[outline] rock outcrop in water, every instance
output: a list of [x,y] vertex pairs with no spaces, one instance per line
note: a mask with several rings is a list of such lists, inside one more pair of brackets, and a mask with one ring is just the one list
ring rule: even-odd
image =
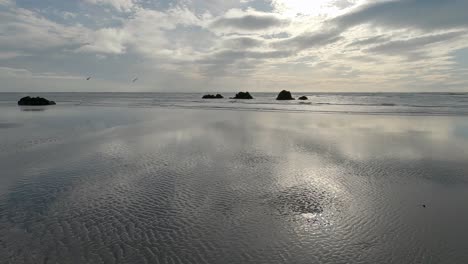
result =
[[308,100],[308,97],[306,96],[302,96],[297,99],[299,100]]
[[221,94],[211,95],[213,94],[208,94],[206,95],[205,95],[201,98],[204,99],[222,99],[224,98]]
[[280,92],[277,97],[276,100],[294,100],[294,99],[291,94],[291,92],[284,90]]
[[236,94],[235,97],[230,98],[232,99],[253,99],[253,98],[250,94],[249,92],[240,92]]
[[53,105],[57,104],[53,101],[50,101],[44,98],[40,97],[31,97],[27,96],[22,98],[18,101],[18,105],[25,106],[40,106]]

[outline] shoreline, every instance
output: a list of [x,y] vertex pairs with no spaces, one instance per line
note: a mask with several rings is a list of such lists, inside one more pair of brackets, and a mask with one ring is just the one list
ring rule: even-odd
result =
[[172,105],[127,105],[93,104],[72,104],[72,101],[65,105],[63,102],[53,106],[37,107],[30,107],[18,106],[13,103],[0,104],[0,107],[10,107],[25,108],[38,109],[43,108],[47,111],[47,108],[78,107],[100,107],[109,108],[150,109],[154,108],[167,109],[205,110],[210,111],[233,111],[250,112],[283,113],[308,114],[329,115],[359,115],[382,116],[412,116],[455,117],[464,117],[468,116],[468,112],[457,113],[449,112],[402,112],[389,111],[385,112],[381,111],[368,112],[364,111],[340,110],[335,111],[298,109],[297,110],[291,109],[265,108],[251,108],[247,107],[243,108],[235,107],[211,106],[194,106]]

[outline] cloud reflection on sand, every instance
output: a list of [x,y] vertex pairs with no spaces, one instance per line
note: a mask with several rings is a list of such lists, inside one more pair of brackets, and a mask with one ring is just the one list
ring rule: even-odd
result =
[[[467,198],[467,137],[461,132],[468,122],[466,117],[385,116],[271,113],[200,110],[87,107],[83,108],[59,108],[34,115],[11,108],[4,109],[7,113],[0,122],[24,122],[22,126],[0,129],[0,137],[11,139],[0,143],[0,164],[2,168],[0,195],[0,260],[27,263],[54,261],[71,262],[77,259],[87,263],[140,263],[144,262],[177,263],[308,263],[312,262],[331,263],[384,263],[390,260],[399,263],[423,262],[429,259],[441,259],[451,262],[468,259],[464,250],[452,250],[468,248],[464,238],[468,234],[463,227],[468,218],[468,211],[462,206]],[[421,203],[429,205],[423,211]]]

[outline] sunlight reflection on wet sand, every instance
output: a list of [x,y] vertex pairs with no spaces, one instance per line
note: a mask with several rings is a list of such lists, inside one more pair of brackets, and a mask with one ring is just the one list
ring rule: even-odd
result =
[[23,263],[69,262],[98,263],[312,263],[461,263],[468,261],[468,230],[464,227],[468,219],[468,210],[465,205],[468,197],[468,117],[458,117],[336,115],[297,113],[274,113],[198,110],[105,108],[101,107],[58,107],[41,112],[23,112],[13,107],[3,107],[0,124],[11,124],[0,128],[0,187],[0,262]]

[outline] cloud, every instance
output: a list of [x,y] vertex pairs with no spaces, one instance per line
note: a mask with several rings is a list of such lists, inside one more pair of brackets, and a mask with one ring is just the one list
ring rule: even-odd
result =
[[79,76],[55,73],[51,72],[48,72],[34,73],[26,69],[15,68],[5,67],[0,67],[0,76],[5,76],[17,78],[28,78],[49,79],[83,79],[83,76]]
[[440,34],[430,35],[407,39],[401,40],[396,40],[390,41],[380,45],[374,46],[364,51],[368,52],[389,55],[399,55],[411,53],[422,50],[428,46],[431,45],[451,40],[462,36],[467,33],[464,31],[457,31],[455,32],[449,32]]
[[[164,12],[153,10],[139,10],[132,19],[129,20],[124,24],[123,29],[126,33],[128,45],[129,45],[136,51],[141,54],[148,56],[157,56],[165,54],[169,51],[179,47],[179,43],[185,41],[183,35],[183,28],[188,27],[194,31],[200,26],[197,26],[203,22],[190,11],[186,9],[175,8]],[[191,40],[195,42],[192,37]]]
[[[441,81],[462,87],[468,80],[460,71],[462,55],[453,52],[468,47],[468,17],[464,14],[468,1],[460,0],[437,1],[433,0],[319,0],[315,1],[295,0],[170,0],[158,1],[136,0],[88,0],[70,1],[50,0],[45,4],[39,1],[22,1],[0,0],[0,63],[4,78],[19,85],[21,76],[42,76],[28,79],[31,84],[49,78],[41,87],[47,87],[55,81],[51,76],[80,76],[95,72],[104,83],[125,82],[137,72],[144,89],[211,89],[210,85],[234,88],[252,84],[252,80],[263,80],[265,87],[294,85],[306,89],[345,89],[350,86],[370,90],[375,88],[404,90],[406,85],[413,87],[414,80]],[[109,89],[103,86],[95,89]]]
[[73,19],[77,17],[77,14],[75,13],[65,11],[61,13],[61,15],[63,18],[64,19]]
[[68,26],[56,23],[47,19],[35,12],[21,8],[12,7],[6,11],[0,11],[0,47],[4,50],[18,49],[27,50],[34,50],[57,49],[75,45],[80,45],[86,41],[85,36],[88,34],[89,30],[81,26]]
[[347,28],[363,24],[372,24],[384,27],[403,28],[416,28],[424,30],[444,29],[463,28],[468,26],[468,16],[465,14],[468,9],[468,1],[460,0],[446,0],[442,1],[438,0],[386,0],[364,5],[351,12],[336,18],[333,21],[343,28]]
[[190,10],[194,12],[199,14],[203,14],[207,12],[215,16],[221,16],[229,10],[235,8],[239,8],[243,6],[247,6],[256,0],[249,0],[245,1],[239,0],[171,0],[168,2],[172,3],[172,6],[181,6],[186,7]]
[[378,35],[380,36],[374,36],[363,39],[361,39],[353,40],[350,44],[349,42],[348,47],[361,46],[373,45],[389,41],[391,38],[388,36],[382,35]]
[[77,51],[86,52],[106,54],[121,54],[126,51],[126,47],[124,46],[125,36],[125,32],[121,30],[113,28],[103,28],[105,29],[100,29],[92,33],[93,39],[92,43],[88,43],[79,48]]
[[234,38],[229,38],[224,41],[224,47],[234,49],[241,49],[241,50],[260,47],[264,45],[264,41],[261,39],[250,37],[238,37]]
[[110,6],[121,12],[127,12],[132,10],[135,6],[135,0],[83,0],[86,2],[90,4],[99,5],[105,5]]
[[[179,43],[185,40],[180,31],[176,33],[176,29],[181,29],[185,27],[192,27],[191,30],[195,30],[195,27],[199,27],[203,22],[190,11],[186,9],[175,8],[163,12],[154,10],[142,9],[137,9],[131,17],[123,22],[121,26],[110,28],[103,28],[90,33],[90,39],[88,44],[82,47],[77,51],[84,52],[111,54],[121,54],[132,51],[142,55],[151,57],[158,56],[170,56],[174,55],[171,51],[179,47]],[[195,44],[193,37],[190,41]],[[189,46],[189,40],[185,43]]]
[[7,67],[0,67],[0,75],[8,76],[21,77],[25,77],[32,76],[32,74],[29,70],[23,69],[19,69]]
[[0,5],[7,6],[13,5],[13,2],[10,0],[0,0]]
[[323,32],[306,32],[291,38],[284,40],[279,41],[273,44],[276,48],[291,49],[299,51],[309,49],[309,48],[325,46],[336,42],[342,39],[339,32],[335,30],[326,30]]
[[355,4],[355,1],[349,0],[335,0],[331,3],[335,6],[340,9],[344,9],[352,6]]
[[276,16],[270,13],[263,13],[250,11],[245,13],[238,10],[231,10],[228,14],[222,17],[215,20],[211,25],[215,28],[222,28],[238,30],[247,31],[257,31],[269,29],[282,26],[288,23],[287,21]]
[[223,50],[204,56],[206,57],[195,61],[196,64],[201,66],[201,74],[208,77],[217,76],[248,75],[256,71],[256,69],[260,68],[264,65],[265,61],[271,60],[273,61],[277,59],[287,58],[291,56],[293,52],[287,51],[275,50],[253,51],[229,50]]
[[10,51],[2,52],[0,50],[0,60],[5,59],[9,59],[22,56],[27,56],[27,55],[22,53],[16,52],[8,52]]
[[231,62],[236,61],[242,59],[265,59],[284,58],[292,55],[291,51],[280,51],[276,50],[262,51],[244,51],[226,50],[224,51],[217,52],[211,55],[212,58],[205,60],[201,60],[197,62],[201,63],[205,63],[209,64],[214,62],[218,62],[222,61],[227,62]]

